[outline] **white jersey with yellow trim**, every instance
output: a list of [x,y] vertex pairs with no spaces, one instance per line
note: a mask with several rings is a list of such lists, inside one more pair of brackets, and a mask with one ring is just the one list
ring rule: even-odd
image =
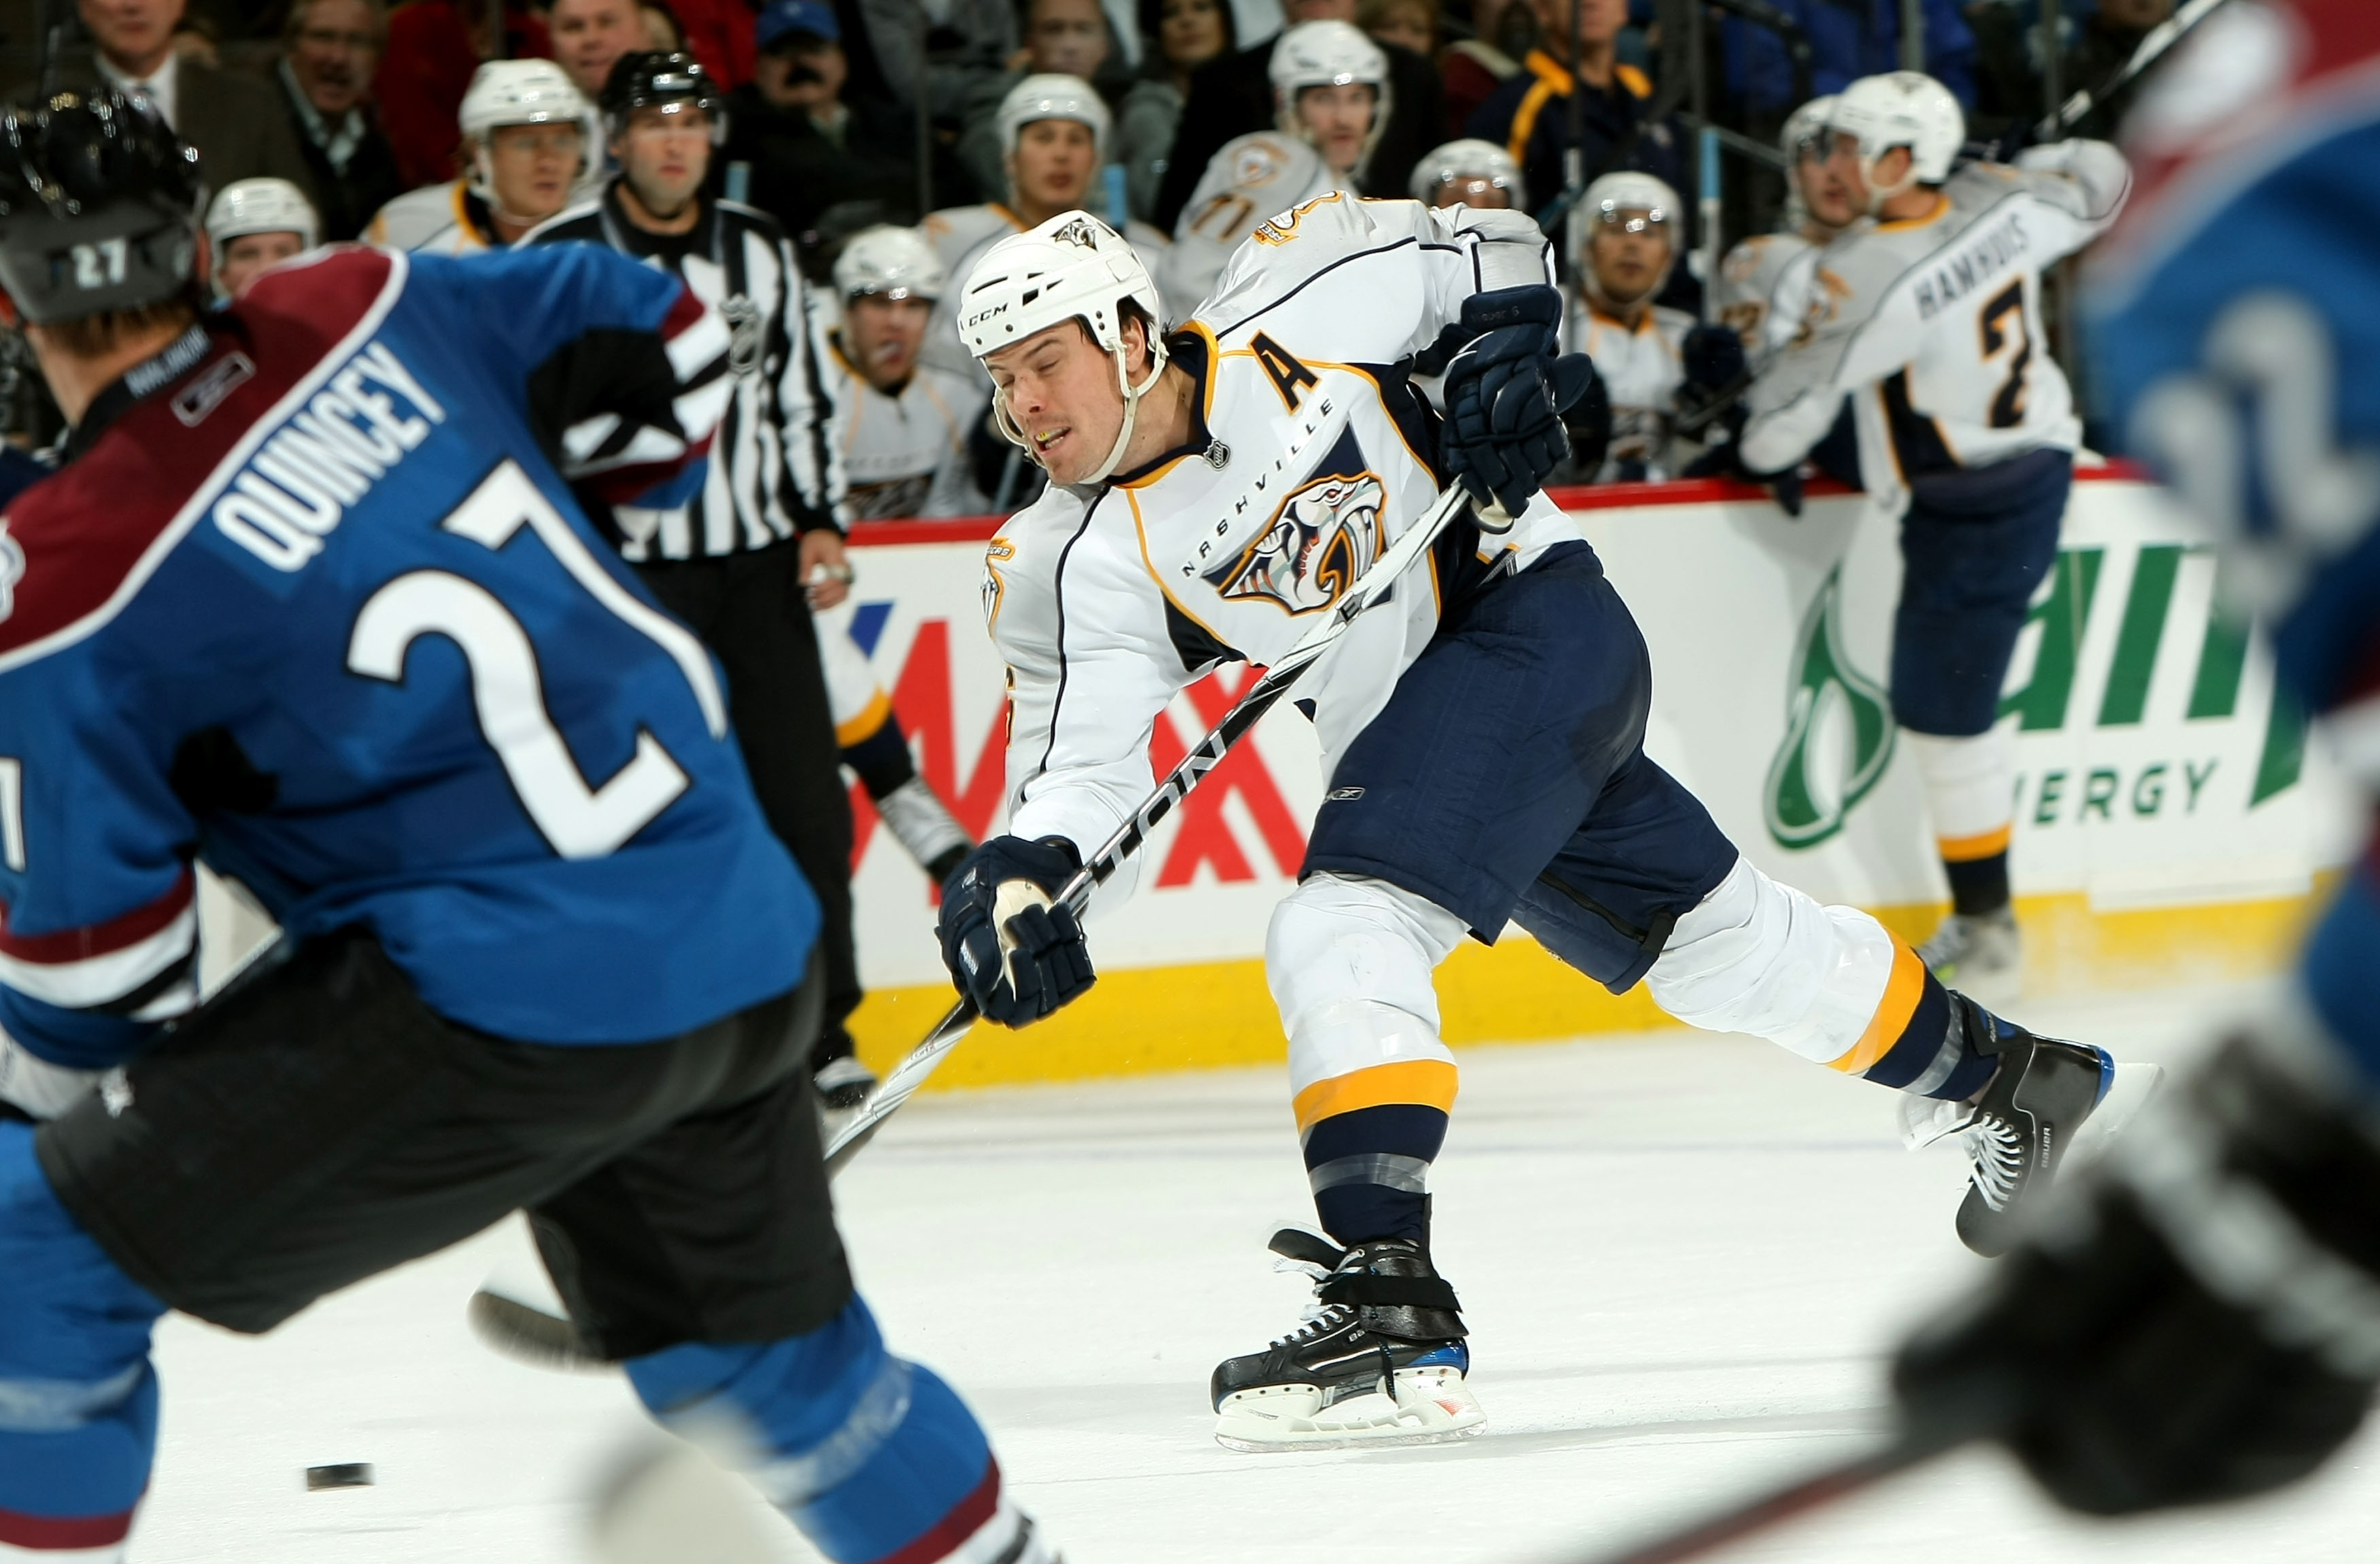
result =
[[980,515],[990,504],[974,488],[967,455],[967,437],[988,401],[989,389],[981,375],[964,375],[934,364],[917,363],[907,382],[894,394],[877,389],[844,355],[838,328],[825,333],[817,357],[835,411],[832,435],[842,453],[849,515],[857,520]]
[[1188,310],[1206,299],[1232,255],[1262,221],[1335,190],[1353,188],[1337,178],[1312,146],[1297,138],[1274,131],[1257,131],[1234,138],[1216,152],[1177,220],[1166,273],[1159,279],[1164,297]]
[[[1395,366],[1433,343],[1474,292],[1552,281],[1550,249],[1527,215],[1330,195],[1262,224],[1231,261],[1213,295],[1175,341],[1179,363],[1197,380],[1207,443],[1099,487],[1050,488],[991,541],[984,598],[990,634],[1010,671],[1013,697],[1008,767],[1012,830],[1026,837],[1063,836],[1089,855],[1142,801],[1154,783],[1147,750],[1156,716],[1177,691],[1224,660],[1268,663],[1281,654],[1441,491],[1430,463],[1428,417]],[[1392,600],[1362,617],[1297,689],[1301,706],[1310,701],[1328,775],[1438,629],[1439,570],[1462,566],[1465,549],[1490,565],[1521,566],[1582,532],[1541,493],[1502,537],[1487,540],[1466,521],[1451,530],[1432,566],[1418,564]]]
[[409,251],[462,256],[506,247],[494,234],[487,205],[460,178],[444,184],[421,188],[392,199],[377,212],[362,236],[367,243]]
[[1746,238],[1731,249],[1722,262],[1715,300],[1717,321],[1737,331],[1755,367],[1762,366],[1799,333],[1811,303],[1811,288],[1823,247],[1801,231],[1790,229]]
[[1583,299],[1572,303],[1567,321],[1565,349],[1588,353],[1603,381],[1612,411],[1612,436],[1605,462],[1592,481],[1661,481],[1674,476],[1671,449],[1677,392],[1684,378],[1682,344],[1697,321],[1689,314],[1668,307],[1651,306],[1632,324]]
[[[948,290],[937,306],[921,355],[925,361],[970,376],[989,386],[989,379],[959,340],[954,310],[968,276],[984,253],[1000,239],[1026,230],[1028,225],[1003,203],[989,202],[974,206],[941,210],[928,215],[919,229],[948,273]],[[1169,326],[1178,319],[1191,301],[1178,300],[1164,290],[1163,279],[1172,241],[1155,226],[1135,218],[1121,230],[1160,287]]]
[[871,661],[850,635],[859,600],[848,598],[832,610],[814,610],[812,616],[838,748],[847,749],[873,736],[892,715],[891,698],[883,689]]
[[1899,514],[1912,481],[1988,466],[2043,448],[2075,449],[2081,430],[2069,382],[2050,355],[2041,297],[2043,270],[2088,243],[2114,220],[2130,190],[2131,172],[2120,152],[2102,141],[2072,140],[2026,150],[2015,166],[1977,163],[1952,174],[1934,216],[1855,229],[1830,244],[1818,259],[1805,329],[1771,361],[1746,396],[1751,417],[1742,439],[1744,464],[1755,471],[1779,471],[1800,461],[1831,430],[1845,394],[1852,398],[1864,486],[1889,514]]

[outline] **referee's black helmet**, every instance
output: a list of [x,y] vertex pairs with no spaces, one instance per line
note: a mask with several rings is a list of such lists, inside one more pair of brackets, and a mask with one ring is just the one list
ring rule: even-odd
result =
[[693,55],[681,52],[632,52],[618,58],[606,80],[600,101],[608,136],[622,135],[635,111],[648,107],[689,103],[708,115],[714,142],[723,139],[727,99],[715,79]]

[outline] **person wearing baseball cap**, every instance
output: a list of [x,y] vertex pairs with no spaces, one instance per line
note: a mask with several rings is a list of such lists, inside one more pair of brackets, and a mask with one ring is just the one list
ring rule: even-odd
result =
[[850,74],[838,18],[829,0],[774,0],[759,15],[754,30],[758,52],[753,79],[729,95],[727,162],[748,164],[747,200],[776,217],[807,257],[818,250],[820,218],[838,204],[872,201],[879,205],[868,220],[916,220],[915,126],[898,106],[865,94],[844,98]]

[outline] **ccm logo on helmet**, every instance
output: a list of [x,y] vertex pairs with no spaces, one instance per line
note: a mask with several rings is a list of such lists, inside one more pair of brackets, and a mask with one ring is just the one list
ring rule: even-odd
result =
[[971,329],[995,318],[1008,309],[1010,305],[1006,302],[1002,302],[966,318],[962,324],[965,329]]

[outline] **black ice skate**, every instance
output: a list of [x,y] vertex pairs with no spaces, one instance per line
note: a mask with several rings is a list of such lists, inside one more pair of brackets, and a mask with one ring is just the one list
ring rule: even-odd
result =
[[1216,1438],[1229,1449],[1255,1451],[1434,1443],[1477,1432],[1485,1416],[1465,1383],[1469,1363],[1455,1293],[1435,1272],[1422,1245],[1407,1240],[1376,1240],[1344,1250],[1310,1232],[1284,1228],[1269,1244],[1287,1262],[1279,1268],[1304,1270],[1316,1279],[1316,1296],[1300,1328],[1258,1353],[1226,1360],[1213,1374],[1212,1397],[1219,1417]]
[[2139,1107],[2162,1073],[2153,1064],[2119,1067],[2107,1051],[2088,1045],[2037,1037],[2003,1018],[1997,1021],[1966,995],[1949,993],[1956,1024],[1966,1029],[1978,1053],[1999,1056],[1999,1066],[1977,1101],[1946,1104],[1912,1098],[1904,1102],[1904,1130],[1912,1147],[1957,1133],[1973,1164],[1970,1187],[1957,1215],[1956,1228],[1961,1240],[1978,1255],[1995,1258],[2008,1250],[2030,1211],[2046,1193],[2058,1170],[2076,1146],[2078,1135],[2122,1081],[2121,1099],[2094,1132],[2104,1136]]

